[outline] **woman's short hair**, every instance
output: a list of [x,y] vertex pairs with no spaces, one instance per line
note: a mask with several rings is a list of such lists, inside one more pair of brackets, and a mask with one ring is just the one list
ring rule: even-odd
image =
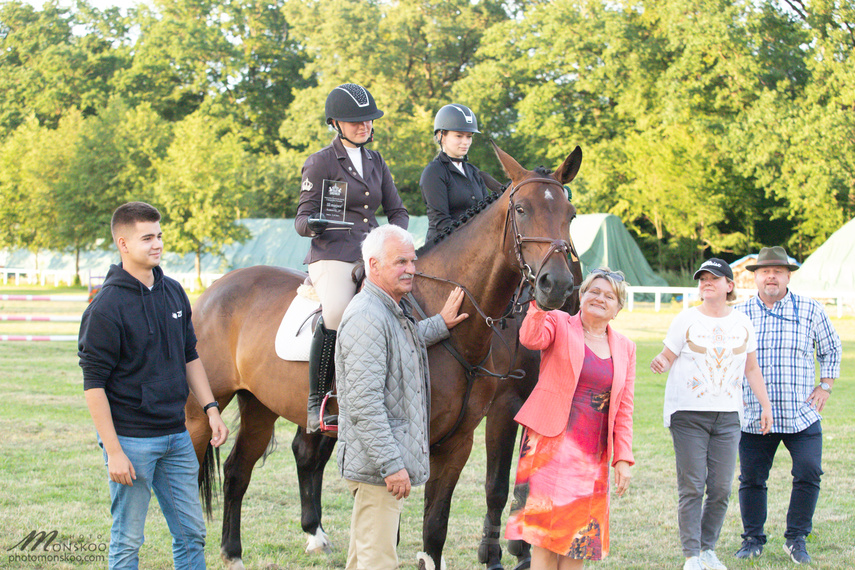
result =
[[627,296],[627,284],[625,276],[622,271],[614,271],[604,266],[592,271],[583,281],[580,287],[580,297],[586,293],[594,279],[601,278],[607,281],[611,286],[618,298],[619,307],[623,308],[626,302]]
[[406,230],[393,224],[386,224],[373,229],[363,240],[361,248],[363,261],[367,270],[370,258],[374,258],[382,261],[386,241],[394,236],[405,245],[414,245],[413,236]]

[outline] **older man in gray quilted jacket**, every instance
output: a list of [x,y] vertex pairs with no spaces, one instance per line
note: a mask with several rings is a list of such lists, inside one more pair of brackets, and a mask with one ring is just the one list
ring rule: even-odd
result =
[[367,279],[362,290],[352,299],[344,313],[337,338],[336,361],[339,409],[338,466],[355,498],[346,570],[391,570],[398,567],[396,548],[397,532],[404,499],[409,496],[411,486],[424,484],[429,478],[429,455],[430,383],[426,347],[450,336],[448,331],[466,318],[468,314],[457,314],[463,299],[463,291],[455,289],[438,315],[416,323],[400,301],[412,289],[416,258],[412,237],[407,231],[393,225],[385,225],[372,230],[361,246]]

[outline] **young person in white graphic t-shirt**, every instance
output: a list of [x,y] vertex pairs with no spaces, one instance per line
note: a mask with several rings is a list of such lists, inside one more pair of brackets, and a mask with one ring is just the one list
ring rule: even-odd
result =
[[664,425],[670,428],[675,452],[679,501],[678,518],[681,543],[686,560],[684,570],[727,570],[715,555],[715,548],[727,509],[735,468],[743,408],[742,387],[744,375],[762,407],[760,426],[763,433],[768,432],[772,424],[771,406],[756,357],[756,338],[750,319],[726,304],[736,298],[732,270],[724,260],[713,258],[703,263],[693,277],[698,280],[701,305],[681,312],[672,323],[664,341],[665,347],[652,361],[650,367],[655,374],[669,371],[664,398]]

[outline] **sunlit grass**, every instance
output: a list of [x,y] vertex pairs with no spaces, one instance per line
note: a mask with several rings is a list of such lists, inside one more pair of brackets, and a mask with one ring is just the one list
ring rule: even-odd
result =
[[[0,430],[0,545],[5,545],[0,567],[7,567],[6,551],[31,530],[59,530],[60,537],[93,536],[107,541],[110,526],[109,503],[103,460],[83,398],[75,342],[61,343],[0,343]],[[611,556],[593,568],[679,568],[682,564],[676,521],[676,489],[671,439],[660,421],[665,377],[651,375],[647,366],[679,307],[669,306],[660,314],[647,309],[621,313],[614,325],[638,342],[634,448],[637,463],[629,495],[612,501]],[[343,568],[348,544],[351,500],[332,460],[327,467],[323,501],[324,525],[336,548],[332,555],[310,556],[303,553],[305,539],[299,525],[299,498],[290,443],[294,426],[281,419],[277,425],[279,449],[257,468],[243,505],[242,531],[245,563],[251,569]],[[823,485],[809,548],[816,568],[851,568],[855,555],[855,484],[850,476],[855,437],[855,372],[855,319],[849,317],[831,320],[845,339],[843,374],[824,414],[825,449]],[[476,552],[485,510],[483,489],[485,457],[482,425],[475,435],[475,446],[454,495],[445,554],[449,569],[479,568]],[[735,489],[718,548],[720,558],[730,568],[787,569],[793,567],[781,548],[790,484],[790,456],[781,448],[770,480],[769,521],[767,527],[770,543],[761,559],[750,564],[732,558],[740,543],[741,526]],[[171,568],[170,536],[154,500],[149,515],[141,568]],[[423,488],[418,488],[407,504],[403,517],[399,554],[404,568],[415,568],[415,555],[421,548]],[[208,527],[207,556],[209,568],[220,568],[221,500]],[[54,563],[43,568],[88,568]],[[504,566],[512,569],[515,561],[505,553]],[[233,406],[225,412],[234,424]],[[34,563],[20,568],[39,568]]]

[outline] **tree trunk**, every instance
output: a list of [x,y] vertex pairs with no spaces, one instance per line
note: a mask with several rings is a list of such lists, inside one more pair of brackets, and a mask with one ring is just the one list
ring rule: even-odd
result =
[[196,285],[195,289],[201,291],[203,288],[201,277],[201,252],[198,248],[195,253],[195,257],[194,261],[196,276]]
[[75,248],[75,266],[73,282],[72,284],[75,286],[80,286],[81,284],[80,272],[79,267],[80,248],[79,246]]

